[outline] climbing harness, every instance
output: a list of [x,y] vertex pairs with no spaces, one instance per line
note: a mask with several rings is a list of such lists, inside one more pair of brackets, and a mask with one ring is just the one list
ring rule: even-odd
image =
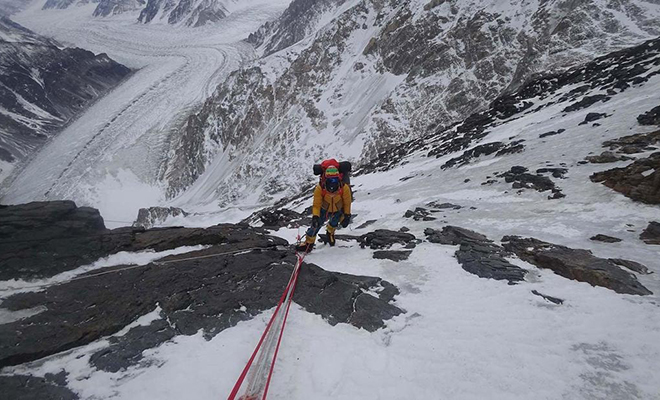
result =
[[[300,253],[296,252],[297,261],[287,285],[257,345],[229,395],[228,400],[265,400],[273,373],[291,303],[302,264],[307,253]],[[237,397],[245,380],[246,388],[241,396]],[[297,242],[301,241],[300,234]]]

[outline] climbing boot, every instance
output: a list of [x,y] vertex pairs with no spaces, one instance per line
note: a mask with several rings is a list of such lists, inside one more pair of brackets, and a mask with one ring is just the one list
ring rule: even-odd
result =
[[335,228],[329,225],[327,227],[327,241],[330,246],[335,246]]
[[335,236],[334,232],[327,231],[327,236],[328,244],[331,246],[335,246]]
[[300,244],[298,244],[295,248],[295,250],[300,253],[308,253],[312,251],[314,247],[314,243],[308,243],[304,242]]
[[297,252],[303,252],[308,253],[312,251],[314,247],[314,244],[316,240],[316,236],[306,236],[305,242],[302,242],[298,244],[295,248]]

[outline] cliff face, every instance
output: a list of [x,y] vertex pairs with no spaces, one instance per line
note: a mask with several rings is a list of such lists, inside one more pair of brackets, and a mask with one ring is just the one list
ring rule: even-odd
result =
[[129,69],[113,61],[105,54],[96,55],[88,51],[77,48],[65,48],[55,41],[38,35],[3,17],[0,21],[0,183],[7,177],[16,164],[26,159],[37,150],[73,118],[80,114],[88,105],[111,89],[130,73]]
[[175,196],[191,186],[204,173],[205,178],[189,196],[202,202],[217,198],[231,200],[246,192],[259,193],[264,200],[286,188],[296,192],[305,182],[311,162],[327,156],[344,157],[360,163],[407,140],[426,135],[441,126],[450,125],[485,107],[500,94],[517,88],[534,73],[559,69],[580,63],[599,55],[660,35],[660,6],[645,2],[555,1],[493,3],[488,1],[385,1],[381,0],[323,1],[293,1],[279,20],[265,25],[248,39],[265,55],[262,59],[232,74],[198,112],[190,117],[175,145],[176,155],[162,173],[170,186],[169,196]]

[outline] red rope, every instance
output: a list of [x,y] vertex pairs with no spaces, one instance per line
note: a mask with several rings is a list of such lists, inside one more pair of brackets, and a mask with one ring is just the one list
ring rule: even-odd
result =
[[[265,400],[273,373],[277,356],[279,350],[285,327],[290,307],[295,289],[300,269],[299,267],[295,272],[295,275],[293,285],[291,289],[291,294],[288,301],[285,314],[277,344],[273,357],[272,362],[267,381],[265,387],[264,391],[263,400]],[[304,253],[302,256],[298,254],[298,265],[301,265],[304,258]]]
[[301,265],[304,259],[306,253],[303,253],[303,255],[297,254],[298,260],[293,272],[292,276],[287,285],[278,303],[275,311],[265,329],[256,347],[229,395],[228,400],[235,400],[238,393],[246,377],[251,366],[274,322],[276,317],[288,294],[291,288],[291,294],[288,301],[285,315],[275,352],[272,362],[263,397],[262,399],[266,400],[266,395],[270,381],[272,376],[276,358],[282,337],[286,320],[298,277]]

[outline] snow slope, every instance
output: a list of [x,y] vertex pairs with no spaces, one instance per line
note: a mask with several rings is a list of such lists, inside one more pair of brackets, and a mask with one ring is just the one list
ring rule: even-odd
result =
[[108,219],[132,221],[139,208],[159,203],[163,199],[158,179],[162,162],[168,157],[169,143],[173,130],[191,110],[212,94],[218,84],[244,61],[255,56],[252,47],[239,41],[264,22],[277,16],[287,6],[287,1],[269,2],[258,0],[247,3],[245,7],[213,27],[192,28],[136,24],[129,16],[121,15],[96,21],[89,14],[91,4],[63,10],[41,10],[42,1],[37,1],[28,10],[15,16],[16,20],[40,34],[52,36],[63,43],[70,43],[97,52],[106,52],[114,59],[138,71],[126,82],[94,105],[47,146],[2,194],[2,202],[19,203],[41,199],[72,198],[80,204],[93,204],[101,208]]
[[[388,322],[386,328],[370,333],[341,323],[334,327],[299,307],[292,308],[269,395],[269,399],[501,399],[652,400],[660,398],[660,312],[660,247],[645,244],[637,238],[649,220],[658,220],[658,206],[637,203],[589,179],[589,175],[612,165],[580,164],[587,155],[602,151],[602,141],[658,129],[638,125],[637,116],[658,105],[660,88],[660,53],[654,53],[643,75],[649,78],[584,109],[568,112],[563,110],[571,101],[555,102],[581,85],[571,84],[527,100],[535,105],[488,125],[487,134],[458,150],[435,158],[426,147],[438,145],[435,136],[420,142],[420,147],[383,168],[354,178],[356,220],[347,233],[357,235],[380,228],[396,230],[405,225],[420,240],[426,228],[440,228],[447,224],[473,229],[498,242],[503,235],[529,236],[570,247],[588,249],[600,257],[625,258],[646,264],[654,273],[636,277],[655,294],[648,296],[621,295],[604,288],[570,280],[512,257],[510,261],[529,270],[525,281],[515,285],[478,277],[463,270],[453,256],[456,247],[423,242],[416,247],[406,262],[373,259],[373,251],[341,240],[334,249],[320,244],[305,260],[329,270],[382,277],[400,288],[395,304],[408,312]],[[196,398],[215,399],[227,396],[271,315],[267,312],[254,320],[242,322],[206,342],[202,334],[180,337],[145,353],[145,364],[114,373],[96,371],[88,364],[90,353],[107,345],[106,339],[41,361],[5,369],[1,373],[55,374],[67,370],[67,384],[84,399]],[[533,190],[514,190],[505,181],[482,185],[489,178],[518,164],[533,170],[550,165],[567,167],[566,179],[553,179],[567,197],[555,200]],[[482,156],[461,167],[441,168],[447,161],[476,146],[497,141],[525,139],[523,152],[499,156]],[[404,212],[432,201],[457,203],[464,208],[438,213],[436,221],[415,221],[403,217]],[[599,232],[623,238],[621,243],[608,244],[588,239]],[[300,212],[312,203],[308,195],[285,205]],[[531,293],[532,289],[565,300],[562,305],[553,304]],[[597,124],[581,124],[588,113],[607,113]],[[293,242],[297,230],[283,228],[275,233]],[[134,324],[146,323],[159,317],[157,309]],[[354,228],[369,220],[376,221],[366,229]],[[597,94],[601,88],[593,86],[583,96]],[[559,135],[540,137],[544,133],[566,129]]]

